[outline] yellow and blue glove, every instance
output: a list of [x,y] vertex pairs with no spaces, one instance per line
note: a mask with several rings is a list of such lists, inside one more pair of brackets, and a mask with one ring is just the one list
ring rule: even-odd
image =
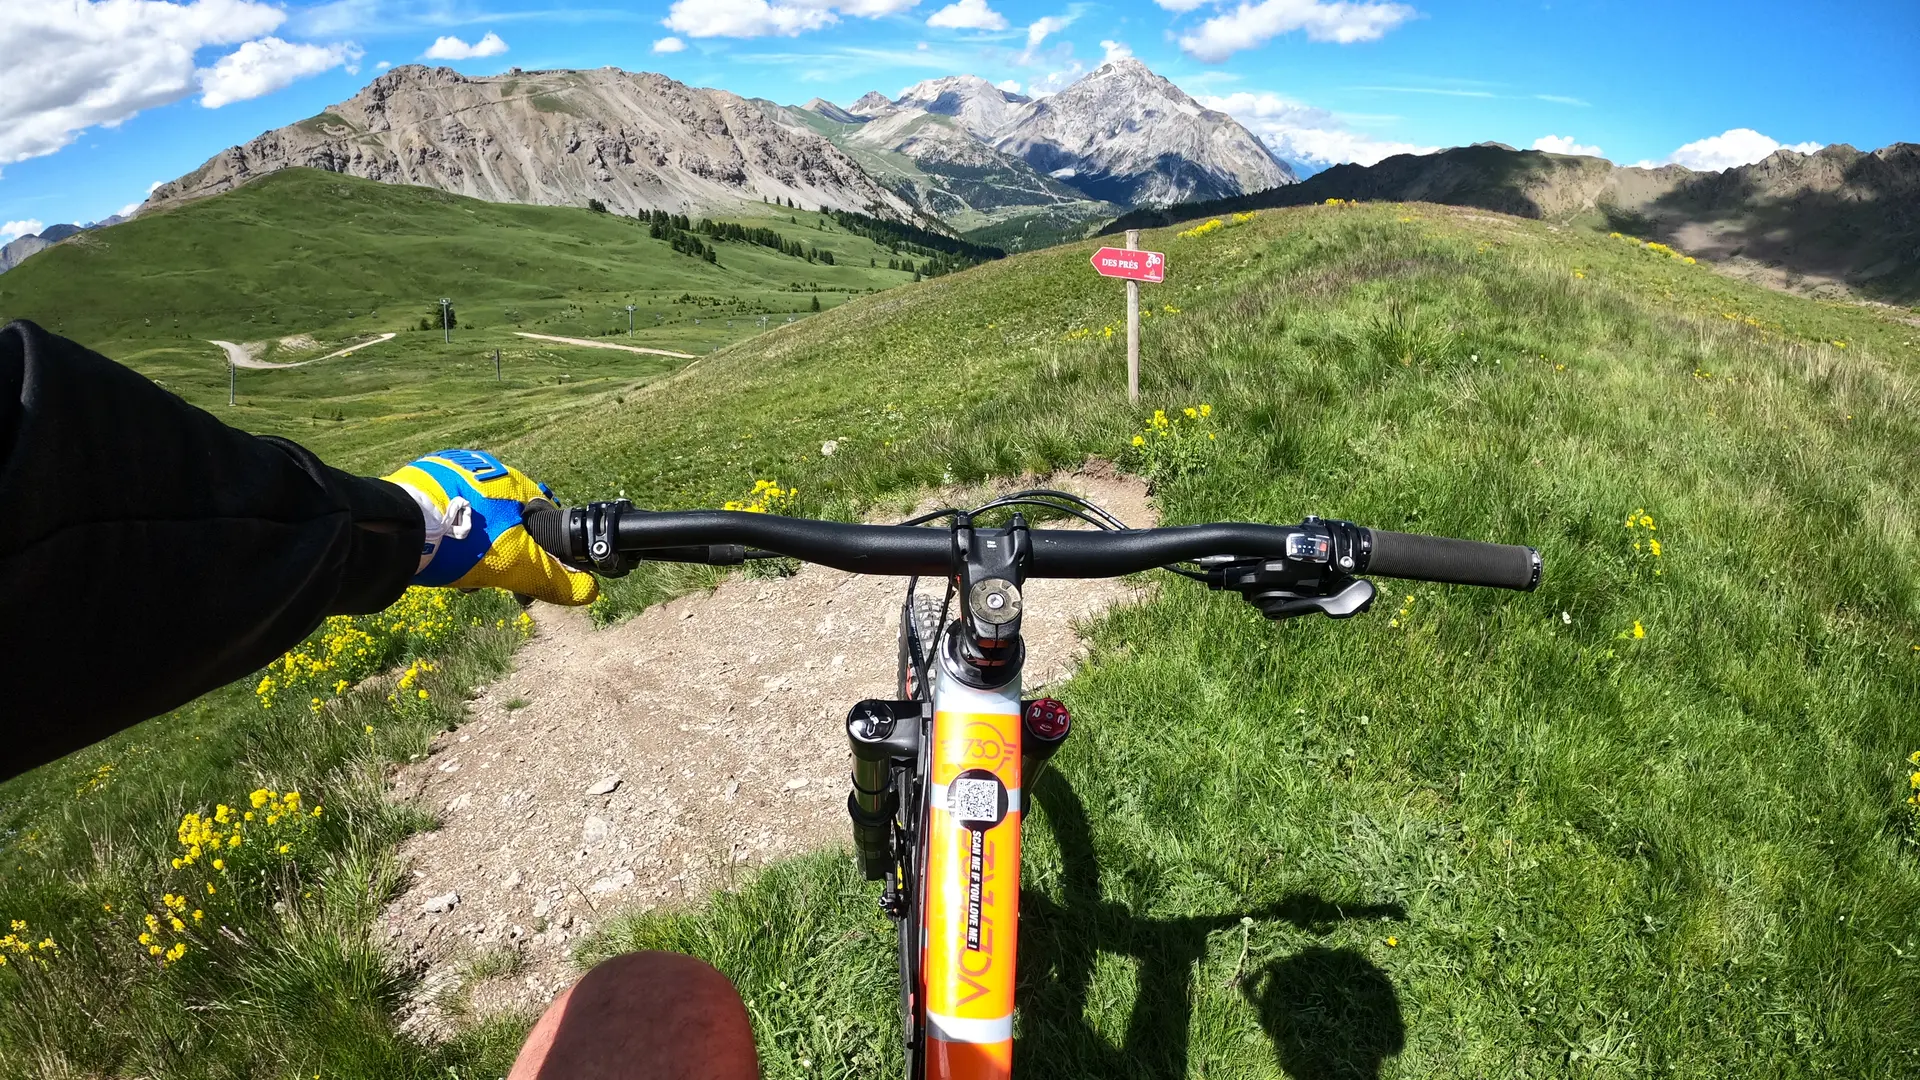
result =
[[586,605],[599,595],[594,576],[567,569],[529,536],[523,524],[523,506],[530,501],[551,498],[547,489],[487,453],[470,450],[443,450],[425,456],[382,478],[405,489],[421,507],[427,532],[414,584],[463,588],[496,587],[562,605]]

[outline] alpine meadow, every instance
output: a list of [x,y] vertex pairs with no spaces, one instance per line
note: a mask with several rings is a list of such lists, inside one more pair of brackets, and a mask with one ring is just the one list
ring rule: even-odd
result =
[[[1367,615],[1269,623],[1235,597],[1153,573],[1144,598],[1086,625],[1090,657],[1058,691],[1079,728],[1034,790],[1025,829],[1016,1070],[1040,1077],[1913,1077],[1920,1068],[1920,621],[1920,327],[1907,309],[1795,297],[1737,280],[1665,246],[1477,210],[1418,203],[1312,205],[1179,222],[1143,233],[1141,247],[1168,253],[1169,282],[1142,287],[1142,401],[1128,405],[1120,287],[1090,273],[1091,239],[1005,257],[844,215],[771,207],[725,220],[779,245],[593,210],[484,203],[429,190],[291,170],[55,245],[0,277],[0,309],[96,347],[235,425],[300,441],[342,468],[381,473],[440,446],[478,445],[579,502],[621,496],[657,509],[718,506],[774,481],[796,515],[875,521],[948,485],[1043,475],[1100,458],[1147,478],[1163,524],[1341,518],[1376,527],[1537,546],[1547,570],[1532,594],[1387,582]],[[534,1017],[474,1011],[451,1036],[427,1040],[401,1024],[420,975],[386,950],[378,913],[407,883],[397,844],[436,823],[432,809],[391,797],[386,778],[465,720],[464,700],[504,672],[549,611],[448,591],[412,592],[387,614],[329,621],[287,661],[1,787],[0,1077],[502,1077]],[[901,1071],[893,930],[846,850],[825,850],[744,873],[732,889],[648,911],[610,907],[576,952],[582,965],[627,949],[671,949],[708,959],[740,987],[768,1077],[868,1077]],[[609,585],[592,613],[605,624],[718,580],[720,572],[651,565]],[[513,975],[513,958],[479,954],[464,989]],[[234,370],[214,340],[231,341],[267,367]],[[524,335],[661,349],[632,353]]]

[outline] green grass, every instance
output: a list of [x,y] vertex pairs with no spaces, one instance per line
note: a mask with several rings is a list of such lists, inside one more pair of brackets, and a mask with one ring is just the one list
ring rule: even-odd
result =
[[[1086,270],[1087,243],[1034,253],[885,294],[731,346],[673,378],[565,402],[528,391],[524,422],[502,410],[485,444],[576,500],[624,492],[644,506],[713,505],[770,476],[799,487],[806,512],[845,517],[938,483],[1044,471],[1124,451],[1152,409],[1211,403],[1220,443],[1207,467],[1156,489],[1165,521],[1293,521],[1309,511],[1377,526],[1538,545],[1548,574],[1534,595],[1384,582],[1380,609],[1353,621],[1267,624],[1235,599],[1178,581],[1094,625],[1091,661],[1065,689],[1079,730],[1033,793],[1023,892],[1020,1067],[1037,1076],[1911,1076],[1920,1066],[1920,870],[1904,758],[1920,746],[1920,547],[1912,482],[1920,330],[1872,311],[1775,295],[1609,240],[1442,207],[1278,211],[1194,240],[1150,231],[1144,246],[1170,253],[1171,284],[1146,289],[1142,407],[1124,402],[1120,289]],[[386,1013],[404,977],[349,949],[375,904],[361,899],[334,923],[267,922],[296,970],[272,982],[334,1005],[324,1030],[221,1026],[252,984],[231,979],[181,986],[136,976],[111,934],[42,975],[58,992],[0,982],[0,997],[43,1004],[0,1059],[0,1074],[296,1075],[323,1059],[360,1076],[452,1067],[499,1075],[519,1029],[503,1020],[434,1057],[393,1034]],[[705,955],[735,979],[750,1003],[768,1076],[873,1076],[897,1068],[890,931],[844,855],[826,853],[785,863],[698,908],[634,916],[603,929],[587,956],[646,946]],[[36,898],[85,892],[104,837],[129,887],[160,879],[154,861],[182,807],[269,776],[335,802],[328,765],[279,739],[150,754],[152,799],[103,818],[68,795],[98,764],[208,716],[240,724],[246,686],[0,788],[15,850],[30,831],[53,849],[0,880],[4,903],[51,927],[83,910]],[[610,587],[599,614],[614,619],[712,575],[648,569]],[[345,833],[372,866],[400,830],[372,816]],[[1657,520],[1663,555],[1635,551],[1622,519],[1639,508]],[[343,862],[317,879],[356,898],[379,893]],[[400,453],[399,444],[358,437],[337,444],[354,461]],[[125,983],[101,1000],[101,971]]]
[[[720,243],[718,266],[673,251],[636,220],[578,209],[488,203],[425,188],[387,185],[302,168],[275,173],[227,194],[128,222],[48,251],[0,278],[0,318],[29,318],[135,366],[178,394],[243,428],[295,437],[343,465],[371,470],[394,466],[429,446],[488,441],[598,396],[621,396],[679,364],[668,358],[532,341],[515,332],[595,339],[700,355],[811,314],[816,297],[823,307],[910,281],[912,273],[885,269],[891,252],[814,214],[769,214],[749,221],[837,254],[833,267],[746,244]],[[269,363],[311,359],[389,331],[399,335],[353,356],[285,370],[240,370],[231,410],[225,354],[208,339],[258,343]],[[454,299],[459,327],[448,345],[437,327],[440,296]],[[302,334],[314,338],[314,346],[281,344]],[[425,316],[437,329],[416,329]]]
[[[518,1028],[478,1026],[442,1047],[428,1047],[398,1033],[393,1019],[414,979],[387,956],[372,927],[380,909],[406,886],[392,849],[404,836],[432,825],[431,816],[387,799],[387,768],[423,753],[433,735],[459,721],[467,691],[503,672],[521,635],[510,623],[518,611],[505,594],[489,591],[451,602],[452,632],[428,638],[381,636],[378,645],[400,662],[424,658],[434,666],[413,684],[424,697],[394,693],[392,679],[372,678],[315,711],[303,695],[262,710],[249,679],[0,786],[0,903],[7,919],[27,922],[32,940],[51,937],[58,950],[38,950],[0,969],[0,991],[10,1022],[0,1026],[0,1076],[298,1077],[315,1075],[441,1078],[500,1075],[518,1047]],[[224,850],[227,866],[168,867],[184,850],[174,834],[185,812],[211,815],[219,802],[245,810],[254,788],[302,792],[305,807],[324,811],[283,856],[258,842]],[[189,942],[178,962],[164,963],[137,940],[148,913],[161,920],[160,943]],[[184,935],[165,932],[167,893],[183,896]]]

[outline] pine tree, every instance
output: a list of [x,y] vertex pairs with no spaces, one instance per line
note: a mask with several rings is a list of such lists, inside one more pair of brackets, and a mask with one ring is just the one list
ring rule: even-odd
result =
[[811,306],[811,311],[816,312],[821,311],[821,304],[817,294],[812,297]]

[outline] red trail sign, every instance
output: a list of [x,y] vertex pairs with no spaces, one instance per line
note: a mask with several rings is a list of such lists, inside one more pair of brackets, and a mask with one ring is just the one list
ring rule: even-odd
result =
[[1100,275],[1150,283],[1164,282],[1166,265],[1164,253],[1108,247],[1102,247],[1091,256],[1092,265]]

